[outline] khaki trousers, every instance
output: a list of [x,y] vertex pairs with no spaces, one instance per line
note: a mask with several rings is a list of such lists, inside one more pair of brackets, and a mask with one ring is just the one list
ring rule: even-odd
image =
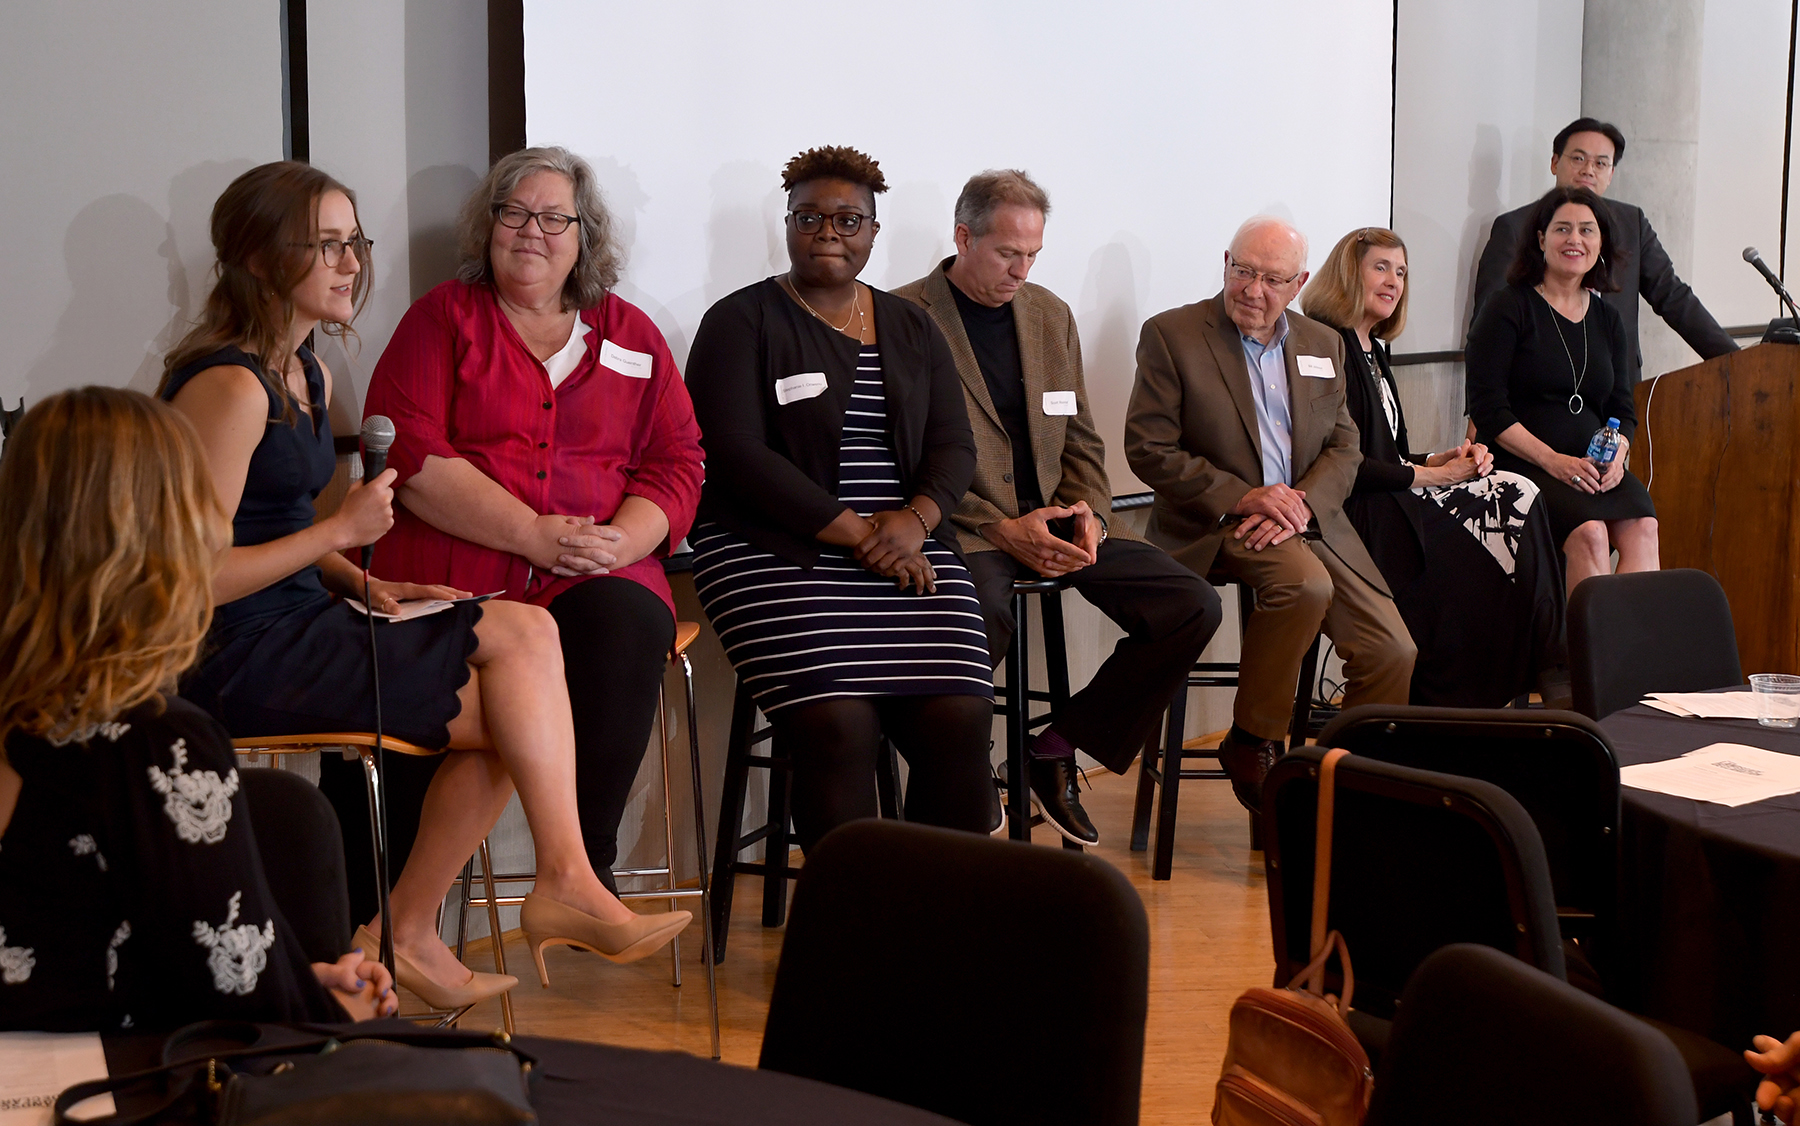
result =
[[1406,704],[1417,650],[1392,598],[1365,582],[1320,541],[1308,541],[1296,536],[1258,552],[1227,536],[1212,569],[1255,590],[1255,607],[1244,630],[1234,717],[1236,724],[1261,739],[1284,739],[1290,726],[1302,660],[1319,629],[1332,639],[1346,669],[1344,708],[1370,703]]

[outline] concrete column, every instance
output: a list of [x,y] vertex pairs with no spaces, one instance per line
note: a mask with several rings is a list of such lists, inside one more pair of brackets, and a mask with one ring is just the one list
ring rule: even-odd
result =
[[[1680,273],[1693,261],[1699,128],[1701,41],[1705,0],[1585,0],[1582,63],[1582,114],[1615,123],[1627,138],[1627,149],[1607,195],[1638,205],[1645,210]],[[1644,374],[1651,377],[1698,361],[1698,356],[1646,306],[1641,309],[1640,336],[1645,358]]]

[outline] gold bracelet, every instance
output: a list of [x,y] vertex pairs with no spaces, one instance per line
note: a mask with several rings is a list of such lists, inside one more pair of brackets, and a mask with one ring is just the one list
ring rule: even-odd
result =
[[904,506],[914,514],[921,524],[927,538],[931,535],[931,528],[922,515],[916,508],[909,503]]

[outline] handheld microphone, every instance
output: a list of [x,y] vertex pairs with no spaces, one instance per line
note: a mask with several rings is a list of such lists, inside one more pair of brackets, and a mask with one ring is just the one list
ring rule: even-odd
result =
[[[363,449],[361,461],[365,480],[371,481],[385,470],[385,464],[388,452],[395,440],[396,432],[393,422],[386,416],[374,415],[364,421],[360,433]],[[362,565],[365,572],[371,567],[373,544],[362,547]]]
[[1757,269],[1776,293],[1782,302],[1796,318],[1800,318],[1800,308],[1796,308],[1794,300],[1780,280],[1770,269],[1754,247],[1746,247],[1742,255],[1745,261]]

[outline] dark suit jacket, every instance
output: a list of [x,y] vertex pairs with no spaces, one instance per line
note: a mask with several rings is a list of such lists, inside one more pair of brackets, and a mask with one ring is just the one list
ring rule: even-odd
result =
[[[840,441],[857,365],[858,342],[826,327],[801,309],[772,278],[721,298],[703,317],[689,354],[686,382],[702,432],[707,472],[696,519],[719,523],[755,546],[806,568],[816,563],[821,545],[814,537],[846,508],[837,498]],[[942,335],[922,309],[870,286],[886,395],[887,431],[906,496],[926,495],[946,514],[953,512],[969,486],[976,455],[954,363]],[[812,397],[779,403],[775,382],[802,373],[824,373],[828,387]]]
[[[1137,373],[1126,420],[1125,452],[1133,471],[1156,491],[1148,538],[1200,575],[1207,575],[1230,528],[1222,521],[1250,488],[1263,484],[1260,436],[1249,372],[1238,329],[1227,316],[1222,296],[1159,313],[1144,324],[1137,352]],[[1352,569],[1382,592],[1391,593],[1342,510],[1362,460],[1357,429],[1346,408],[1344,341],[1336,330],[1288,309],[1289,335],[1284,349],[1291,407],[1294,487],[1304,491],[1326,545]],[[1329,379],[1300,376],[1297,360],[1300,355],[1328,357],[1336,373]]]
[[[1634,382],[1642,377],[1643,360],[1638,333],[1639,294],[1705,360],[1736,350],[1737,346],[1678,275],[1642,209],[1621,201],[1602,199],[1612,217],[1615,240],[1623,261],[1615,265],[1613,277],[1620,290],[1603,297],[1622,317],[1631,354],[1629,368]],[[1470,315],[1471,327],[1484,301],[1507,284],[1506,276],[1535,203],[1497,216],[1479,261]]]
[[[1012,300],[1024,384],[1031,445],[1040,494],[1051,505],[1066,506],[1082,500],[1104,519],[1111,515],[1111,489],[1104,466],[1104,445],[1094,425],[1083,378],[1080,344],[1074,319],[1067,305],[1044,287],[1026,283]],[[1011,445],[970,344],[944,268],[952,259],[947,259],[925,277],[893,292],[925,309],[947,340],[962,386],[977,453],[974,479],[953,514],[964,551],[996,550],[978,532],[980,525],[1022,515],[1014,486]],[[1073,391],[1077,409],[1073,415],[1048,415],[1041,409],[1045,391]],[[1140,539],[1134,532],[1108,519],[1110,537]]]

